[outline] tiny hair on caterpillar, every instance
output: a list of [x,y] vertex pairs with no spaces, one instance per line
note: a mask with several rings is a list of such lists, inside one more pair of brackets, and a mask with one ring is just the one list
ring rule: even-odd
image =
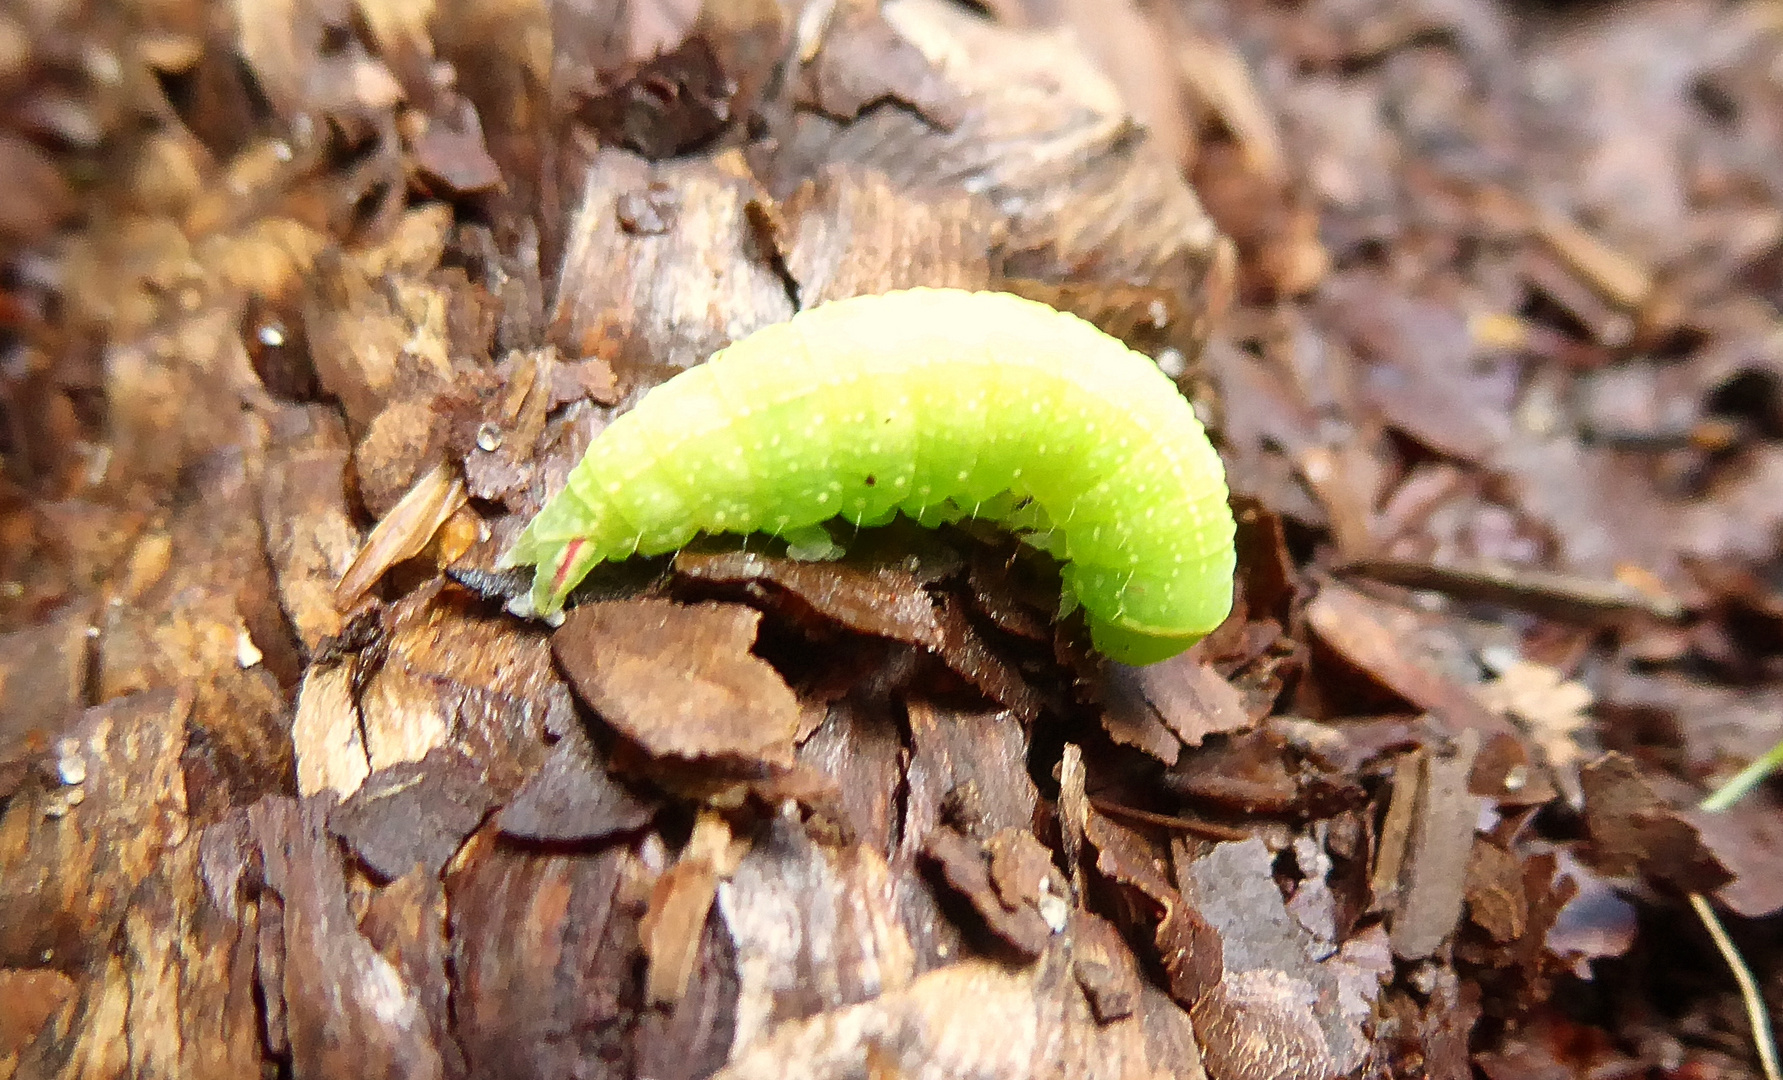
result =
[[1188,402],[1151,360],[1076,316],[1008,293],[915,289],[830,302],[763,328],[656,387],[597,436],[558,492],[502,556],[502,566],[535,565],[533,586],[515,610],[550,617],[595,564],[677,550],[701,533],[798,535],[834,518],[859,526],[884,525],[900,512],[927,525],[969,517],[995,521],[1062,560],[1063,606],[1082,606],[1095,649],[1116,661],[1143,665],[1171,657],[1212,631],[1231,610],[1235,563],[1234,530],[1222,464]]

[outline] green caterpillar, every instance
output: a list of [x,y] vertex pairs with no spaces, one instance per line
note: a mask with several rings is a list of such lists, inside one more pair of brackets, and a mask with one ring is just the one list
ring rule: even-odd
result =
[[1009,294],[915,289],[829,303],[758,331],[654,389],[597,437],[568,480],[501,558],[503,567],[537,564],[528,608],[548,617],[597,562],[679,549],[698,533],[799,533],[836,517],[863,527],[886,523],[899,511],[927,524],[970,516],[995,520],[1063,559],[1064,605],[1082,604],[1096,649],[1117,661],[1143,665],[1173,656],[1211,631],[1230,611],[1235,560],[1234,534],[1222,464],[1185,399],[1151,361],[1079,318]]

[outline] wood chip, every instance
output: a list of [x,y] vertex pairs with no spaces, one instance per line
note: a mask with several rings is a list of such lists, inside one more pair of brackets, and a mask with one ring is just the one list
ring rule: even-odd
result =
[[638,796],[607,773],[589,745],[587,737],[579,729],[562,736],[539,770],[516,791],[511,801],[500,810],[494,821],[504,835],[533,841],[564,842],[599,842],[621,834],[639,831],[654,818],[656,807],[653,802]]
[[1391,941],[1395,954],[1403,959],[1421,959],[1432,955],[1454,930],[1461,913],[1474,831],[1482,801],[1468,790],[1468,778],[1479,743],[1478,732],[1466,732],[1453,756],[1425,758],[1397,905],[1391,929]]
[[335,588],[335,603],[338,610],[350,609],[378,579],[394,565],[421,553],[439,530],[468,500],[463,481],[448,465],[441,463],[420,479],[368,536]]
[[553,650],[579,695],[614,728],[652,754],[687,758],[715,757],[779,767],[790,767],[801,714],[797,701],[777,671],[751,654],[761,613],[735,605],[711,603],[680,605],[658,599],[589,604],[573,609],[553,638]]
[[484,784],[480,770],[463,754],[445,747],[432,750],[421,761],[397,763],[370,775],[356,791],[328,815],[328,826],[384,881],[394,881],[418,866],[429,875],[437,875],[463,842],[480,825],[496,796]]
[[719,879],[729,874],[735,863],[728,849],[733,838],[727,823],[716,814],[704,813],[698,818],[691,836],[675,865],[657,880],[639,929],[648,964],[645,979],[645,994],[650,1004],[673,1005],[686,996],[704,933],[708,914],[716,897]]

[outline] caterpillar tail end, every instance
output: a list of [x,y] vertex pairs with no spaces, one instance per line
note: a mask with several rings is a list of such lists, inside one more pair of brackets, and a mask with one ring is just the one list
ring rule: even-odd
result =
[[566,597],[599,560],[597,551],[584,539],[578,538],[556,545],[541,545],[527,529],[497,560],[496,568],[504,570],[530,565],[535,567],[532,584],[528,591],[510,599],[505,608],[520,618],[539,618],[554,626],[561,624],[564,618],[562,610]]
[[565,615],[561,610],[550,613],[542,613],[536,610],[530,591],[511,598],[505,606],[506,611],[519,618],[526,619],[538,618],[553,627],[561,626],[565,620]]
[[496,559],[495,568],[502,571],[514,569],[524,565],[532,565],[539,562],[539,544],[530,523]]
[[568,595],[600,560],[599,550],[584,538],[574,538],[538,557],[531,591],[527,598],[533,614],[555,624],[561,622],[564,602]]

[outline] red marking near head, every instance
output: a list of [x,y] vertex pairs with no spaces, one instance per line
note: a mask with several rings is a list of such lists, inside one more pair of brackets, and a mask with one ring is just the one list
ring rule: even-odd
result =
[[552,590],[554,594],[562,590],[567,576],[579,550],[587,541],[582,538],[574,538],[567,543],[558,561],[553,579]]

